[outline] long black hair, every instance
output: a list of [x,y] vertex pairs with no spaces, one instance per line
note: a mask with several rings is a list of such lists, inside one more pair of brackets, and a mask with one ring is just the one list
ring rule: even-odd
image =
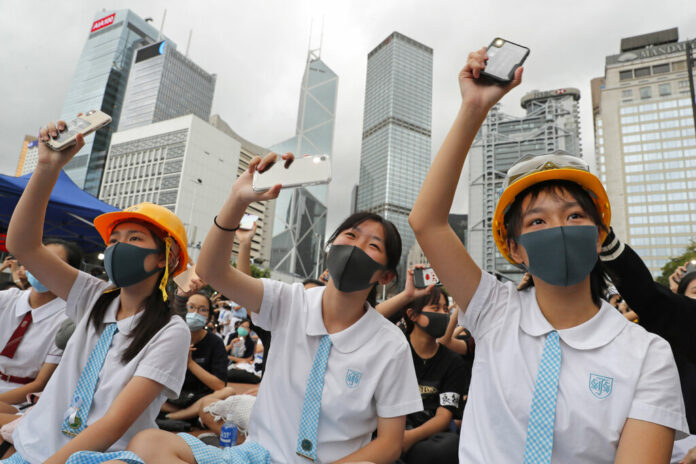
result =
[[[130,361],[140,352],[153,336],[169,322],[174,312],[164,300],[158,285],[164,273],[164,268],[158,274],[157,280],[151,293],[145,300],[143,313],[131,336],[131,342],[121,356],[121,363],[126,364]],[[98,332],[107,310],[112,301],[120,294],[120,288],[101,295],[93,306],[89,318]],[[165,242],[148,226],[157,248],[163,255],[166,251]]]
[[[532,202],[543,192],[560,197],[564,191],[571,195],[578,203],[583,210],[598,227],[608,233],[607,228],[602,221],[600,214],[594,202],[587,191],[575,182],[563,180],[547,180],[533,185],[522,191],[511,204],[504,217],[504,221],[508,239],[516,243],[522,227],[522,201],[529,196]],[[601,299],[607,289],[607,276],[601,260],[598,259],[590,274],[591,297],[595,305],[601,306]],[[530,276],[529,283],[525,288],[533,285],[533,280]]]
[[421,315],[424,307],[435,304],[439,304],[441,296],[444,296],[447,301],[449,296],[443,288],[439,287],[433,287],[430,293],[420,297],[405,306],[400,310],[405,324],[405,331],[406,335],[410,334],[413,330],[415,324],[407,314],[408,309],[412,309],[416,314]]
[[[351,215],[340,224],[333,233],[327,242],[327,245],[332,244],[339,234],[346,230],[354,228],[367,221],[373,221],[382,225],[384,232],[384,243],[387,260],[386,269],[395,273],[397,283],[398,281],[398,274],[397,269],[401,257],[402,245],[402,241],[399,233],[395,225],[390,221],[384,218],[378,214],[365,211],[361,211]],[[376,290],[377,286],[375,285],[368,296],[367,301],[374,307],[376,303]]]
[[65,250],[67,259],[67,263],[74,268],[79,269],[83,259],[83,253],[81,249],[78,245],[73,242],[67,241],[63,239],[59,238],[46,238],[43,242],[44,245],[53,245],[51,244],[60,245]]

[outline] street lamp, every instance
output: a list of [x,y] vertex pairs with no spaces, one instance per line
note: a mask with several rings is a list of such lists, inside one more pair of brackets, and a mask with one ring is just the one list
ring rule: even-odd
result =
[[192,218],[195,207],[196,202],[197,192],[198,186],[203,184],[202,178],[196,178],[194,179],[189,179],[190,182],[194,183],[193,197],[192,198],[189,216],[187,226],[188,224],[188,229],[187,234],[189,235],[188,239],[190,240],[189,247],[193,247],[195,240],[195,234],[193,234],[193,229]]

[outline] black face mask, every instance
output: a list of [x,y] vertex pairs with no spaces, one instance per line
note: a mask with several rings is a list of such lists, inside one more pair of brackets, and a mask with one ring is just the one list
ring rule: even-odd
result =
[[427,317],[429,321],[428,326],[422,326],[416,322],[415,324],[426,332],[427,334],[436,339],[441,338],[445,333],[447,329],[449,322],[449,317],[447,314],[426,312],[422,312],[421,314]]
[[151,254],[160,253],[160,250],[140,247],[126,243],[118,242],[106,248],[104,255],[104,268],[110,280],[118,287],[126,287],[133,285],[162,270],[161,268],[156,268],[149,272],[145,270],[144,263],[147,256]]
[[346,292],[353,292],[366,289],[377,283],[371,281],[372,277],[376,271],[385,270],[387,267],[375,261],[361,249],[359,247],[347,245],[332,245],[327,256],[327,268],[335,286],[339,291]]

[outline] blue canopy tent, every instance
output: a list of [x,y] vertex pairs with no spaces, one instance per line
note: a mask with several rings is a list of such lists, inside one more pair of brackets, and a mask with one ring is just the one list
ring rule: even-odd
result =
[[[46,214],[43,237],[57,237],[78,243],[85,252],[89,253],[103,250],[105,246],[103,241],[94,227],[92,222],[95,217],[103,213],[117,211],[119,209],[101,201],[77,187],[67,175],[61,171],[57,182],[52,192]],[[6,233],[12,213],[32,174],[28,174],[20,177],[0,175],[0,232]]]

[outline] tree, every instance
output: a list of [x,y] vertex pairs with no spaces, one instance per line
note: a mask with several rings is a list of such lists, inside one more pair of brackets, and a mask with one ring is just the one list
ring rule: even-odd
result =
[[686,249],[685,253],[678,257],[670,259],[662,268],[662,274],[655,280],[659,283],[669,287],[669,277],[678,267],[683,265],[688,261],[696,259],[696,243],[692,242]]

